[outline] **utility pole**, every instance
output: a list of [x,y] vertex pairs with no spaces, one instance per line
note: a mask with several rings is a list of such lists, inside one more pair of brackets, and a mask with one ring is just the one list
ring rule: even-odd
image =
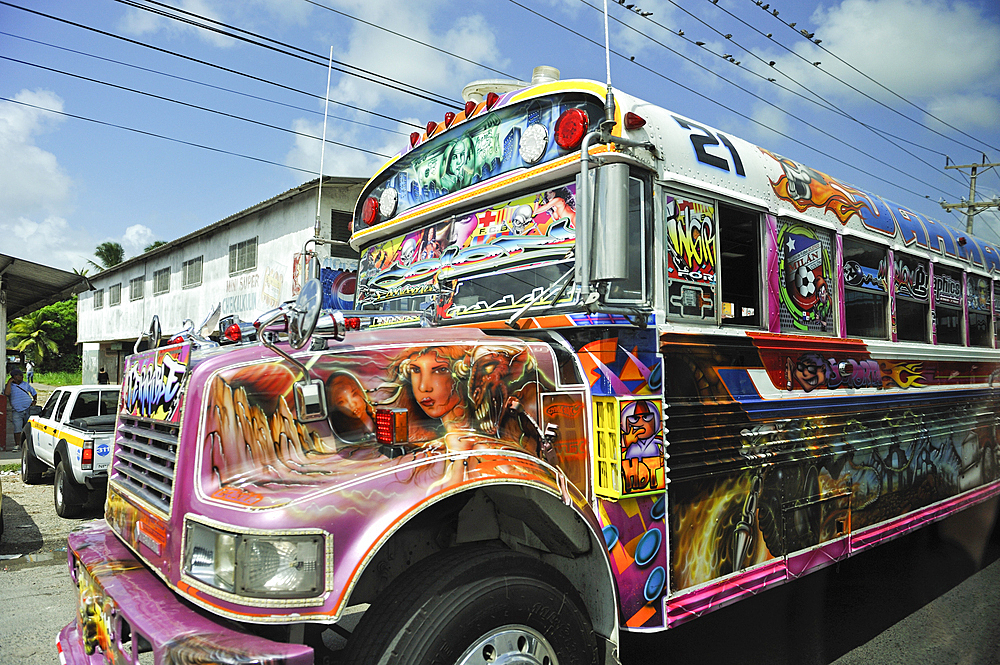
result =
[[971,169],[970,184],[970,194],[968,202],[954,204],[941,201],[940,205],[947,211],[955,209],[965,209],[967,218],[966,233],[973,234],[973,222],[975,215],[990,208],[1000,208],[1000,198],[995,197],[992,201],[976,202],[976,180],[980,168],[984,169],[983,173],[991,168],[1000,166],[1000,163],[987,163],[985,154],[983,154],[982,164],[958,165],[949,165],[950,159],[946,155],[946,169]]

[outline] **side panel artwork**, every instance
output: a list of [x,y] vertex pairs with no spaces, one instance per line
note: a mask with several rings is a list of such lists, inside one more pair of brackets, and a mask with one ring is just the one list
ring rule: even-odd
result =
[[180,345],[157,349],[149,352],[129,356],[126,366],[122,386],[120,412],[126,415],[175,423],[179,422],[179,413],[178,409],[180,392],[190,357],[190,346]]
[[778,236],[780,285],[780,317],[783,331],[793,331],[832,332],[832,316],[834,309],[834,294],[833,251],[831,234],[822,230],[779,219],[779,232]]
[[717,259],[716,211],[713,204],[664,195],[668,302],[668,318],[681,320],[710,321],[716,319]]

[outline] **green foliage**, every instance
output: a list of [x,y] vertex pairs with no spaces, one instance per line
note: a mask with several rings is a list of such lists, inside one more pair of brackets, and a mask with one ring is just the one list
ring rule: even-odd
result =
[[99,270],[103,270],[112,267],[121,263],[125,260],[125,254],[124,249],[121,244],[113,241],[106,241],[96,246],[94,254],[98,259],[100,263],[89,261],[90,264]]
[[7,347],[24,353],[26,359],[32,360],[36,365],[36,373],[48,370],[79,372],[82,362],[81,353],[76,344],[77,332],[77,297],[73,295],[70,299],[52,304],[11,322],[8,328]]
[[34,382],[37,383],[58,387],[70,385],[80,385],[82,381],[82,373],[79,371],[74,372],[48,372],[40,373],[36,372]]
[[148,252],[161,246],[167,244],[166,241],[161,240],[157,240],[152,243],[144,248],[144,253]]

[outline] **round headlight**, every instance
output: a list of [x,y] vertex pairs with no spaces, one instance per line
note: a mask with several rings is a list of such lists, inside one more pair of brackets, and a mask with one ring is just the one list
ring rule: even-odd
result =
[[394,188],[388,187],[382,191],[379,201],[379,211],[382,218],[386,219],[392,216],[396,210],[398,199],[398,192]]
[[524,131],[521,136],[519,144],[519,152],[521,157],[525,163],[532,164],[541,159],[545,152],[548,142],[548,130],[542,123],[535,123],[528,126]]

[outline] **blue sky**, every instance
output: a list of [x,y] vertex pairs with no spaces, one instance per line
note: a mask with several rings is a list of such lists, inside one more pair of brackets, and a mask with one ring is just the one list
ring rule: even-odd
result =
[[[333,71],[327,140],[325,174],[366,176],[402,147],[411,131],[460,108],[461,90],[471,80],[498,78],[530,79],[532,67],[542,64],[558,67],[564,78],[606,79],[600,0],[165,0],[3,0],[0,11],[0,98],[0,127],[0,252],[68,270],[85,266],[98,242],[118,240],[133,257],[152,241],[175,239],[313,178],[318,171],[329,51],[341,69],[362,68],[362,77]],[[1000,4],[994,0],[846,0],[821,3],[799,0],[644,0],[631,10],[610,0],[611,83],[627,92],[743,138],[850,183],[964,229],[965,217],[941,210],[938,199],[956,202],[970,194],[967,176],[944,168],[946,155],[955,163],[1000,162]],[[273,40],[300,59],[152,13],[168,5]],[[977,216],[976,235],[1000,242],[1000,216],[992,212]],[[977,179],[978,199],[1000,196],[1000,171],[995,169]],[[374,76],[394,79],[397,88],[422,90],[421,97],[370,81]]]

